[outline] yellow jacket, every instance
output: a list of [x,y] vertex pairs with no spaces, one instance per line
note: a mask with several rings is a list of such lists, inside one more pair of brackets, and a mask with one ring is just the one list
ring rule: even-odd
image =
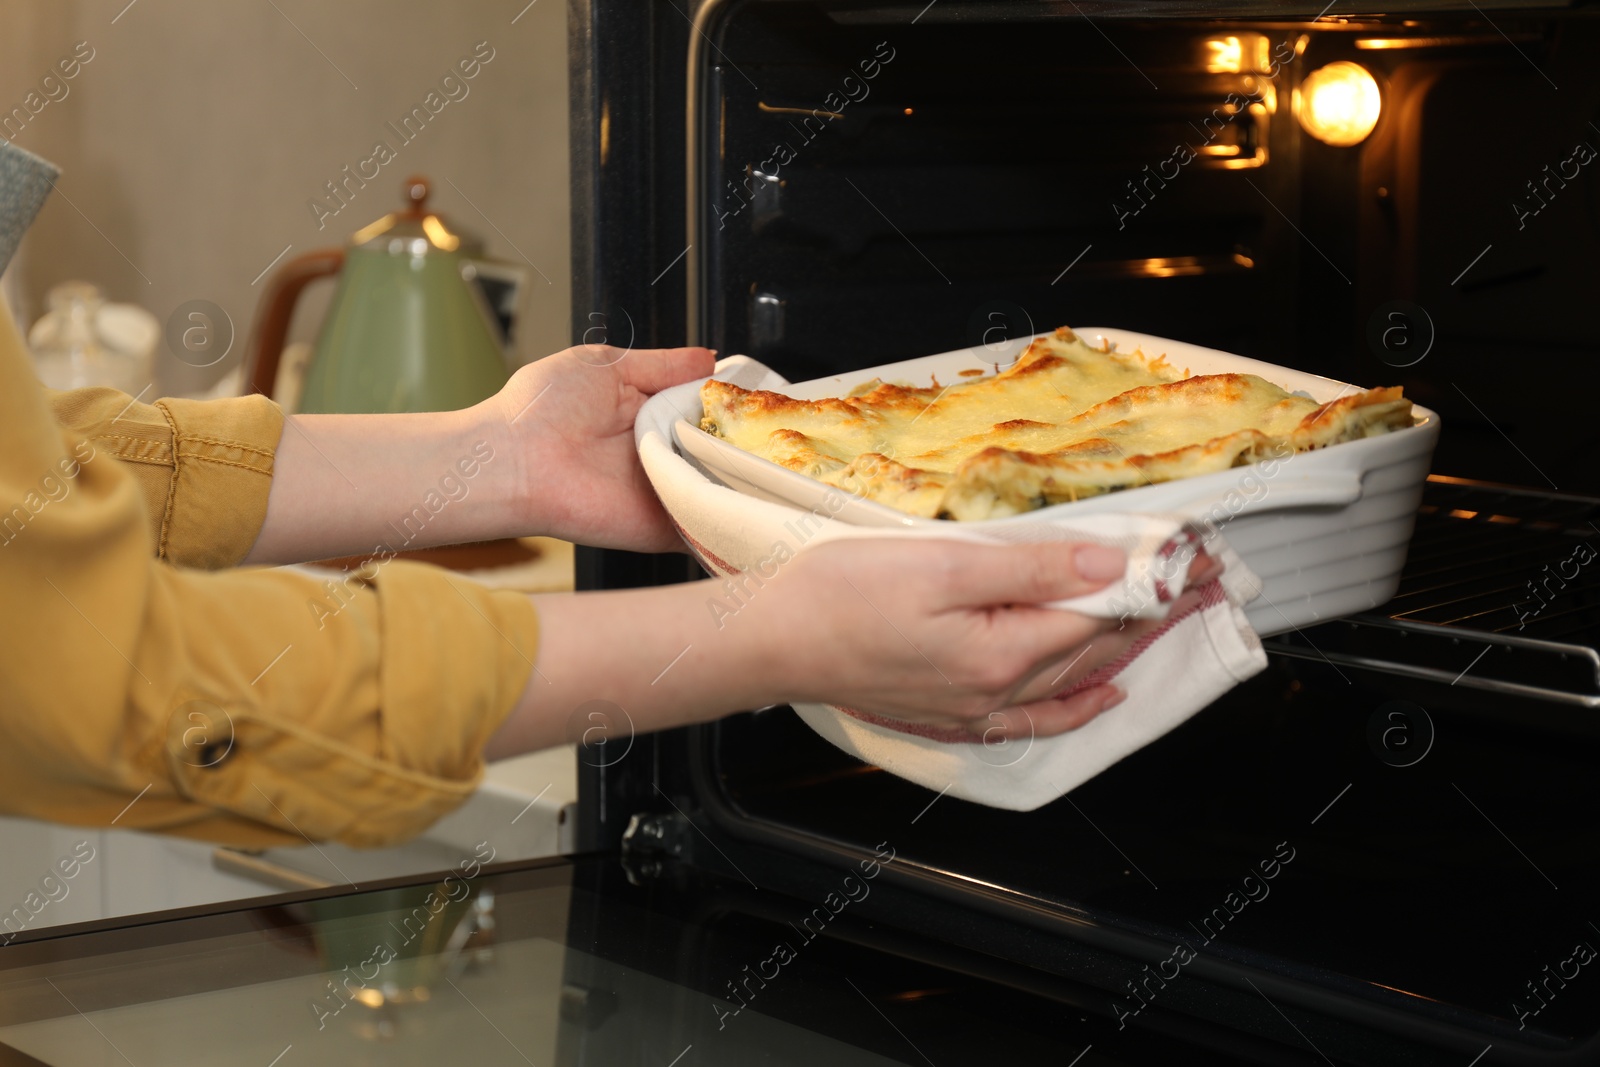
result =
[[356,846],[382,846],[414,835],[470,796],[482,774],[481,749],[523,691],[537,646],[537,620],[527,596],[489,591],[424,564],[388,562],[370,583],[338,584],[339,611],[330,613],[324,581],[298,571],[229,568],[247,554],[262,527],[283,415],[262,396],[211,402],[168,400],[146,406],[105,388],[48,394],[39,386],[8,310],[0,300],[0,799],[0,812],[83,825],[141,829],[256,848],[332,838]]

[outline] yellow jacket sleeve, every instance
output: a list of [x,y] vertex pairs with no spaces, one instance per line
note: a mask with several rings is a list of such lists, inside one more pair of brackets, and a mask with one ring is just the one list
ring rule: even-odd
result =
[[7,311],[0,301],[0,583],[6,606],[0,624],[0,811],[69,823],[141,829],[253,847],[332,839],[359,846],[381,846],[411,837],[470,795],[482,774],[481,748],[512,707],[527,681],[537,646],[537,622],[528,597],[480,588],[434,568],[398,561],[370,565],[363,580],[339,580],[291,570],[186,571],[230,566],[249,552],[263,520],[282,415],[265,399],[142,405],[108,389],[44,395]]
[[285,424],[279,407],[262,395],[205,401],[174,399],[144,405],[117,391],[101,388],[45,392],[58,425],[86,439],[95,452],[118,459],[130,474],[142,500],[156,556],[179,565],[212,569],[234,565],[250,551],[264,521],[274,453]]

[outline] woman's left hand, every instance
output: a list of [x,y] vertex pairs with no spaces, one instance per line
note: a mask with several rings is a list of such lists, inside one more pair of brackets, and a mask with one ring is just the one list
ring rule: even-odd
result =
[[518,466],[516,513],[526,530],[594,546],[650,552],[677,549],[682,544],[640,465],[634,439],[634,420],[645,399],[665,388],[712,374],[716,353],[704,348],[622,350],[600,345],[579,345],[523,366],[487,404],[497,410],[506,427],[508,452]]

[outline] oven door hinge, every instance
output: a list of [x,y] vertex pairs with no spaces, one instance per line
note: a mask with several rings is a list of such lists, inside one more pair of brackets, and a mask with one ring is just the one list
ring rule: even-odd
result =
[[640,884],[659,877],[667,863],[691,859],[692,830],[687,818],[678,812],[645,812],[631,815],[621,840],[621,860],[631,883]]

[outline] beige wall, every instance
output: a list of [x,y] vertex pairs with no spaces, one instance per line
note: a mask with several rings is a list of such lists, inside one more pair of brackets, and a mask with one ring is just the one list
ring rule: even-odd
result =
[[[282,0],[221,4],[199,0],[123,0],[8,0],[0,9],[0,114],[19,104],[83,40],[95,55],[14,138],[16,144],[57,162],[65,173],[6,279],[21,321],[32,322],[50,285],[72,277],[97,281],[116,300],[137,302],[161,319],[186,300],[208,299],[227,310],[240,337],[222,365],[198,371],[160,352],[157,384],[166,393],[205,387],[240,360],[264,280],[251,282],[288,244],[290,257],[334,242],[397,205],[401,180],[416,171],[434,180],[433,206],[459,227],[482,237],[493,257],[531,260],[550,281],[534,273],[523,300],[518,355],[527,360],[567,344],[569,292],[565,15],[562,0],[538,0],[513,24],[524,0],[339,0]],[[480,42],[487,42],[495,56],[410,144],[387,130]],[[368,158],[380,137],[397,149],[397,157],[321,231],[307,203],[346,166]],[[325,293],[297,319],[295,337],[311,336]]]

